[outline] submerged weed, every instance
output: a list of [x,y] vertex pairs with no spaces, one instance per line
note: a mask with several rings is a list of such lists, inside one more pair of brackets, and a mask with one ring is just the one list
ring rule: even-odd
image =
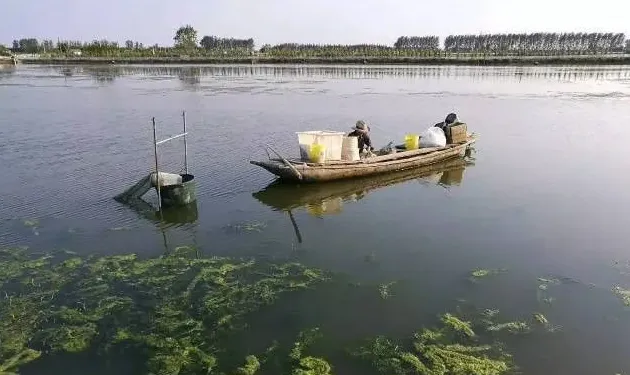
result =
[[[0,305],[0,372],[13,372],[42,355],[83,352],[89,349],[106,349],[117,346],[144,348],[150,354],[146,365],[149,372],[157,374],[208,373],[218,366],[217,354],[221,348],[219,339],[223,333],[240,329],[245,326],[245,315],[277,300],[284,293],[306,289],[327,279],[322,272],[296,263],[278,264],[261,264],[254,261],[225,258],[195,259],[188,248],[178,248],[173,254],[151,259],[140,259],[132,254],[106,257],[66,258],[60,261],[50,256],[30,258],[24,249],[0,251],[0,286],[4,289]],[[246,357],[245,365],[236,370],[240,374],[252,374],[257,371],[256,357]]]
[[39,220],[35,219],[28,219],[23,221],[24,225],[28,227],[34,228],[39,226]]
[[526,333],[530,331],[530,326],[526,322],[520,321],[512,321],[514,322],[509,322],[490,325],[487,329],[489,331],[501,331],[505,330],[511,333]]
[[255,222],[248,222],[230,226],[230,228],[237,232],[262,232],[264,228],[266,228],[267,224],[263,222],[253,221]]
[[625,306],[630,306],[630,290],[626,289],[623,288],[619,286],[615,286],[612,290],[614,294],[616,294],[618,298],[622,301]]
[[369,362],[381,373],[386,374],[424,374],[428,375],[449,374],[463,374],[496,375],[504,374],[511,370],[510,358],[501,351],[498,346],[486,345],[480,345],[476,342],[474,333],[468,323],[450,314],[445,314],[441,317],[442,327],[437,329],[424,329],[414,335],[410,346],[393,342],[381,336],[372,340],[366,345],[357,350],[352,354]]
[[546,325],[549,323],[547,319],[543,314],[539,313],[534,313],[533,316],[534,320],[539,323],[545,325]]
[[507,272],[507,270],[505,269],[476,269],[472,271],[471,271],[469,279],[474,282],[476,282],[482,279],[492,276]]
[[254,375],[260,368],[260,363],[257,357],[253,355],[250,355],[245,358],[245,365],[241,367],[240,367],[236,370],[235,375]]
[[390,287],[395,284],[396,284],[396,281],[395,281],[388,283],[379,285],[379,293],[382,299],[388,299],[390,296],[391,298],[391,292]]

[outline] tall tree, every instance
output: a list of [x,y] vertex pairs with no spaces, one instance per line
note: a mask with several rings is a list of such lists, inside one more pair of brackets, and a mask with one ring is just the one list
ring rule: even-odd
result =
[[128,49],[133,49],[134,47],[134,42],[131,40],[127,40],[125,43],[125,47]]
[[41,47],[44,52],[53,50],[54,48],[54,42],[51,40],[43,40],[41,43]]
[[19,40],[19,48],[21,52],[28,53],[35,53],[39,52],[39,43],[37,39],[33,38],[24,38]]
[[173,39],[174,39],[175,43],[175,47],[180,48],[188,49],[192,49],[197,47],[197,32],[191,25],[187,25],[181,27],[177,30],[175,35]]

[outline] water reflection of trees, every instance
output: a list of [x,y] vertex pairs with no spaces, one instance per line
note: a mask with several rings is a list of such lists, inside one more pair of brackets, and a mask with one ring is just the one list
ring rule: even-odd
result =
[[198,67],[183,67],[176,72],[177,77],[183,82],[185,86],[196,86],[200,84],[200,78],[202,74],[202,70]]
[[115,78],[127,75],[137,75],[153,77],[160,76],[175,76],[187,85],[198,85],[203,77],[239,77],[256,76],[279,77],[312,78],[372,79],[391,78],[431,78],[470,77],[474,79],[511,80],[518,82],[526,79],[591,80],[630,79],[630,70],[620,66],[591,66],[543,67],[503,67],[481,66],[320,66],[312,65],[294,66],[272,65],[216,65],[212,66],[66,66],[58,68],[59,73],[67,76],[78,75],[87,75],[100,83],[113,82]]
[[66,66],[68,65],[55,68],[58,73],[64,77],[87,76],[91,78],[96,82],[100,84],[113,83],[116,78],[128,74],[121,67],[115,66],[102,66],[76,65]]
[[4,65],[0,64],[0,80],[8,78],[13,75],[16,71],[16,70],[15,66],[11,65]]

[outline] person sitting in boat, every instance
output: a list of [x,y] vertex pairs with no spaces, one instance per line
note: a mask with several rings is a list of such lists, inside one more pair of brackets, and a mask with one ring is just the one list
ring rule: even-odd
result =
[[360,153],[373,151],[374,149],[372,146],[371,140],[369,134],[369,128],[363,120],[358,120],[353,128],[353,131],[348,134],[348,137],[358,137],[358,146]]
[[458,121],[457,115],[454,113],[449,113],[446,117],[444,121],[434,125],[434,127],[438,127],[442,129],[445,133],[446,135],[447,131],[447,128]]

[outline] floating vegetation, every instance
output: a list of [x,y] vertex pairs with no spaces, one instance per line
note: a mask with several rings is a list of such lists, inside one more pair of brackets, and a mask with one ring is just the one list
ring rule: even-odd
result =
[[[245,315],[275,301],[283,294],[306,289],[327,279],[321,271],[293,263],[278,265],[226,258],[196,259],[179,256],[186,250],[182,248],[173,254],[151,259],[140,259],[133,254],[116,256],[87,258],[46,256],[31,258],[24,249],[0,251],[0,372],[13,372],[42,356],[81,352],[92,349],[109,350],[117,346],[147,354],[146,363],[148,373],[159,374],[208,373],[221,366],[218,359],[224,353],[219,339],[233,331],[246,327]],[[236,370],[238,374],[253,374],[260,366],[256,357],[248,356],[244,365]],[[300,366],[306,371],[312,371],[313,361],[307,360]]]
[[539,313],[534,313],[533,316],[535,320],[536,321],[541,324],[546,325],[548,324],[548,320],[547,319],[543,314]]
[[444,325],[450,327],[453,331],[462,333],[466,336],[471,337],[475,335],[474,331],[472,330],[470,322],[463,321],[449,313],[445,313],[441,319]]
[[133,229],[129,226],[122,226],[120,227],[115,227],[109,228],[109,231],[127,231]]
[[546,285],[547,284],[560,284],[560,280],[555,278],[551,279],[539,277],[537,280],[541,283]]
[[300,359],[299,367],[293,370],[292,375],[331,375],[331,367],[328,362],[321,358],[313,357],[305,357]]
[[626,289],[623,288],[619,286],[615,286],[612,290],[623,303],[626,306],[630,306],[630,290]]
[[484,278],[496,275],[507,272],[507,270],[505,269],[476,269],[471,272],[470,279],[473,281],[477,281]]
[[390,296],[391,298],[391,292],[390,287],[395,284],[396,284],[396,281],[395,281],[388,283],[379,285],[379,293],[382,299],[388,299]]
[[498,318],[499,310],[485,310],[482,314],[481,322],[485,325],[487,331],[494,332],[498,332],[505,331],[514,334],[519,334],[528,333],[533,330],[532,325],[541,325],[549,332],[555,332],[561,329],[561,326],[555,326],[549,323],[548,319],[542,313],[536,312],[532,314],[531,322],[520,320],[500,323],[493,319]]
[[538,289],[544,291],[548,290],[549,285],[556,285],[560,284],[560,280],[553,278],[555,279],[549,279],[540,277],[537,279],[539,283]]
[[512,321],[514,322],[509,322],[491,325],[487,327],[487,331],[507,331],[511,333],[526,333],[530,331],[530,327],[527,322],[519,321]]
[[425,329],[415,334],[408,344],[393,342],[382,336],[377,337],[364,346],[355,351],[354,355],[370,362],[380,373],[401,375],[408,374],[423,374],[428,375],[453,374],[497,375],[506,373],[512,369],[511,358],[500,350],[499,345],[481,345],[469,323],[462,320],[450,314],[444,314],[441,318],[442,326],[438,329]]
[[485,309],[482,314],[485,318],[490,319],[491,319],[498,315],[499,314],[499,310],[497,309]]
[[245,358],[245,364],[243,367],[239,367],[234,374],[239,375],[254,375],[260,368],[260,363],[257,357],[253,355],[250,355]]
[[39,220],[35,219],[28,219],[23,221],[24,225],[28,227],[38,227],[39,225]]
[[538,302],[548,305],[552,304],[556,299],[548,296],[547,293],[550,285],[557,285],[561,284],[561,280],[554,278],[544,278],[540,277],[536,279],[538,283],[537,293],[537,297]]
[[23,222],[25,226],[31,228],[32,231],[34,235],[38,236],[39,234],[39,230],[38,232],[39,226],[39,220],[35,219],[30,219],[32,220],[24,220],[24,222]]
[[238,232],[262,232],[264,228],[266,228],[267,224],[263,222],[254,221],[254,222],[245,223],[229,226],[232,229]]

